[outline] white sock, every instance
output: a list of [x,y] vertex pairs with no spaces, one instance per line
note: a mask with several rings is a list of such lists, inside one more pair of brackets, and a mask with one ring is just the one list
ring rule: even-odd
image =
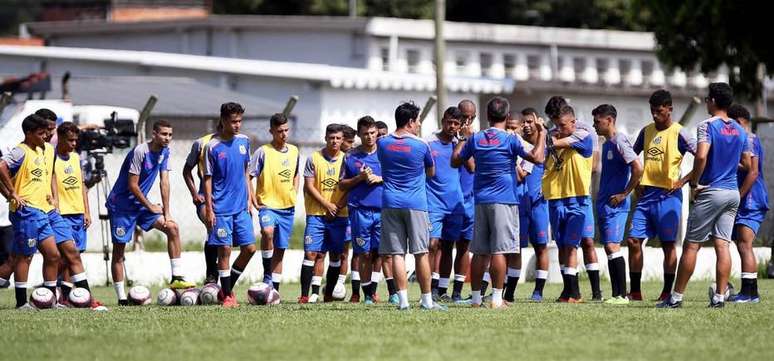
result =
[[427,308],[432,308],[433,306],[432,294],[431,293],[421,294],[421,305]]
[[566,270],[566,266],[564,265],[560,265],[560,272],[563,274],[565,274]]
[[440,278],[439,280],[438,287],[441,288],[448,288],[449,282],[450,281],[448,277],[444,278]]
[[400,303],[399,307],[402,308],[407,308],[411,305],[409,305],[408,292],[407,290],[400,290],[397,292],[399,297]]
[[548,271],[546,270],[536,270],[536,279],[547,279],[548,275]]
[[341,261],[340,260],[336,260],[336,261],[329,262],[329,268],[333,268],[342,266],[341,265]]
[[502,305],[503,300],[502,299],[502,294],[503,290],[502,289],[492,288],[492,305],[495,307]]
[[671,298],[672,302],[681,302],[683,299],[683,295],[684,294],[673,291],[671,295]]
[[311,285],[320,286],[322,282],[322,277],[320,276],[313,276],[311,281]]
[[371,282],[374,283],[378,284],[381,280],[382,276],[382,273],[380,272],[372,272],[371,277]]
[[454,279],[455,281],[464,282],[466,278],[467,277],[463,274],[455,274]]
[[365,288],[369,286],[372,282],[370,281],[366,281],[368,282],[362,282],[361,284],[361,288]]
[[479,290],[472,290],[471,293],[471,303],[476,305],[480,305],[482,302],[481,291]]
[[623,257],[623,254],[619,251],[615,252],[614,252],[609,255],[608,254],[608,259],[611,260],[618,258]]
[[360,281],[360,275],[359,271],[352,271],[351,275],[351,279],[356,281]]
[[434,280],[436,280],[440,279],[440,274],[435,272],[432,272],[431,277]]
[[[83,272],[72,276],[71,279],[73,283],[79,282],[88,278],[86,272]],[[68,285],[72,288],[72,284]],[[66,282],[63,282],[63,284],[66,284]]]
[[483,281],[489,283],[491,283],[491,277],[489,272],[487,271],[488,272],[484,272],[483,277]]
[[282,274],[280,273],[272,273],[272,282],[279,283],[281,283]]
[[578,274],[578,272],[577,268],[571,267],[566,267],[565,270],[565,274],[569,275],[570,276],[574,276]]
[[600,267],[598,263],[589,263],[591,264],[586,264],[585,267],[587,271],[599,271]]
[[521,271],[521,269],[507,267],[507,276],[510,277],[516,277],[516,278],[520,277]]
[[715,293],[713,297],[713,302],[715,303],[724,302],[725,300],[725,299],[724,295]]
[[180,276],[182,275],[182,261],[179,257],[174,259],[170,259],[171,269],[171,273],[173,277]]
[[[741,275],[741,279],[757,279],[757,273],[751,272],[750,273],[746,272],[742,272]],[[2,280],[0,280],[0,284],[2,284]]]
[[125,283],[122,281],[118,282],[114,282],[114,286],[117,297],[120,300],[126,300],[127,298],[125,291]]
[[347,275],[341,275],[341,273],[338,277],[337,282],[337,284],[339,284],[343,285],[345,283]]
[[272,258],[273,256],[273,249],[271,250],[261,250],[262,258]]

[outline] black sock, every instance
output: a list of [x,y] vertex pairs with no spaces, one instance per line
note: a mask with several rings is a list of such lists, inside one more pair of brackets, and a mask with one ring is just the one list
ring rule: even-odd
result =
[[67,300],[69,300],[69,295],[73,288],[67,285],[63,282],[59,287],[62,295],[62,299]]
[[[74,283],[75,287],[79,288],[83,288],[89,291],[90,291],[88,280],[85,279]],[[68,295],[69,297],[69,294]]]
[[236,285],[239,278],[244,270],[244,268],[240,268],[234,264],[232,264],[232,267],[230,275],[232,285]]
[[662,293],[671,293],[673,285],[675,278],[675,274],[673,273],[665,273],[664,276],[664,284],[662,289]]
[[268,258],[262,257],[262,264],[264,272],[263,276],[263,280],[271,282],[272,278],[271,274],[272,274],[271,268],[271,264],[272,258],[270,257]]
[[608,260],[608,264],[609,276],[611,284],[611,293],[612,297],[617,297],[622,295],[619,289],[619,285],[618,281],[619,279],[617,274],[618,270],[615,264],[615,259]]
[[206,278],[211,278],[215,279],[218,275],[217,264],[218,246],[206,245],[204,247],[204,251],[206,270]]
[[333,267],[329,265],[326,275],[326,279],[325,296],[332,297],[332,293],[338,278],[340,271],[341,265]]
[[546,281],[546,279],[542,278],[536,278],[535,283],[535,287],[533,293],[536,293],[542,295],[543,291]]
[[759,297],[757,283],[757,278],[752,278],[754,279],[750,279],[750,286],[748,295],[752,296],[753,297]]
[[[313,275],[313,271],[314,267],[313,265],[302,265],[300,277],[301,287],[301,296],[306,298],[309,294],[309,290],[311,283]],[[319,286],[318,289],[319,292]]]
[[27,288],[25,287],[16,287],[15,290],[16,306],[17,308],[22,306],[27,303]]
[[486,292],[489,285],[489,282],[485,281],[482,281],[481,286],[481,293],[482,297],[486,295]]
[[433,278],[431,280],[431,292],[432,294],[436,294],[438,293],[438,289],[439,279]]
[[44,284],[44,287],[48,289],[55,295],[56,295],[56,288],[55,284],[54,286],[45,286]]
[[464,281],[459,281],[455,279],[454,281],[453,288],[452,296],[453,298],[457,298],[461,297],[461,295],[462,289],[464,285]]
[[577,300],[581,299],[581,296],[579,286],[579,281],[577,273],[576,275],[569,276],[571,288],[571,297],[577,299]]
[[272,285],[273,289],[274,289],[279,292],[280,284],[279,282],[273,282],[272,280]]
[[229,276],[220,276],[220,280],[221,288],[222,291],[225,296],[230,296],[232,292],[232,288],[231,277]]
[[519,280],[519,277],[508,276],[507,279],[504,292],[503,299],[509,302],[514,302],[516,288]]
[[320,286],[321,285],[312,285],[311,288],[312,289],[311,293],[319,296]]
[[352,294],[353,296],[357,295],[359,298],[360,290],[360,284],[361,284],[360,280],[351,279],[350,282],[351,282]]
[[386,279],[387,286],[389,295],[392,296],[392,295],[397,293],[397,289],[396,287],[395,280],[392,278],[388,278],[390,279]]
[[741,288],[739,292],[739,294],[744,295],[751,295],[750,290],[750,280],[748,279],[742,278],[741,281]]
[[561,299],[568,299],[570,294],[570,288],[571,290],[569,275],[565,274],[567,273],[562,273],[563,284],[563,288],[561,293],[560,296]]
[[641,277],[642,273],[640,272],[629,272],[631,286],[630,287],[630,292],[633,293],[637,292],[637,293],[641,292]]
[[371,297],[372,295],[372,287],[371,287],[373,283],[369,283],[367,284],[363,284],[362,287],[363,293],[365,297]]
[[592,290],[592,297],[594,297],[601,296],[600,279],[600,271],[598,270],[590,270],[592,271],[587,271]]
[[371,286],[371,294],[372,296],[376,295],[378,288],[378,282],[376,282],[372,281]]
[[627,293],[626,267],[626,260],[622,257],[614,259],[616,268],[617,266],[618,286],[619,290],[622,297],[626,297]]
[[447,293],[448,289],[448,287],[440,287],[439,285],[438,291],[438,295],[445,295]]

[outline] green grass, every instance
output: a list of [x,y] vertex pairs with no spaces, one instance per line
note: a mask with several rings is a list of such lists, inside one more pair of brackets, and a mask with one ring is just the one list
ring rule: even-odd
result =
[[[449,312],[397,311],[392,306],[381,304],[371,307],[341,303],[297,306],[298,285],[283,285],[284,302],[281,306],[267,307],[250,306],[245,303],[245,284],[236,289],[243,306],[233,311],[214,306],[182,307],[116,307],[112,288],[99,288],[94,291],[112,309],[106,313],[96,313],[86,310],[20,312],[13,310],[13,291],[0,290],[0,351],[3,360],[120,360],[219,359],[330,360],[347,359],[370,360],[390,359],[437,360],[472,360],[478,358],[553,360],[666,360],[728,359],[741,356],[753,360],[767,359],[771,356],[769,342],[774,322],[774,281],[763,279],[759,281],[763,302],[756,305],[729,305],[724,309],[706,309],[707,282],[690,283],[683,310],[659,310],[649,301],[618,307],[596,304],[567,305],[548,302],[541,304],[529,303],[524,299],[531,291],[533,283],[519,285],[517,304],[504,311],[451,306]],[[656,297],[660,284],[648,283],[644,287],[647,298]],[[546,289],[547,298],[557,297],[559,286],[550,284]],[[412,285],[412,300],[418,299],[417,285]],[[583,283],[583,290],[588,294],[588,283]]]

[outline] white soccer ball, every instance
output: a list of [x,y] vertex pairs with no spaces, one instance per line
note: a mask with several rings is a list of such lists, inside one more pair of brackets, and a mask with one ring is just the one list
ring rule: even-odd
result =
[[[729,282],[727,285],[726,290],[724,294],[724,301],[729,301],[734,295],[735,297],[735,290],[733,285]],[[708,296],[710,300],[711,302],[716,291],[716,283],[713,283],[709,286],[708,291]]]
[[268,302],[269,305],[279,305],[281,301],[281,297],[279,292],[276,290],[272,288]]
[[343,284],[337,283],[334,288],[332,292],[332,296],[334,300],[339,301],[343,301],[346,297],[346,288]]
[[128,297],[129,302],[133,305],[147,305],[151,303],[151,292],[147,287],[143,286],[134,286],[129,290]]
[[204,286],[201,290],[201,292],[199,296],[201,304],[206,305],[215,305],[220,303],[219,295],[220,291],[220,287],[214,283],[209,283]]
[[70,293],[68,298],[70,303],[77,308],[86,308],[91,306],[91,295],[89,291],[84,288],[74,288]]
[[160,291],[157,296],[157,304],[161,306],[169,306],[176,305],[178,299],[177,295],[175,291],[169,288],[165,288]]
[[261,282],[250,286],[247,292],[248,302],[253,305],[264,305],[269,304],[273,288],[265,283]]
[[180,305],[185,306],[192,306],[198,304],[199,297],[201,290],[197,288],[191,288],[184,291],[180,297]]
[[35,289],[34,289],[29,299],[30,303],[34,306],[39,309],[43,309],[52,308],[56,303],[56,297],[54,293],[48,289],[44,287],[40,287]]

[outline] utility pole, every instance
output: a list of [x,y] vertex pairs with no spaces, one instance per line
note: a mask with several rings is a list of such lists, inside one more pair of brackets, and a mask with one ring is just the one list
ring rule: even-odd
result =
[[437,123],[439,130],[441,127],[443,112],[447,103],[444,77],[445,73],[444,69],[445,61],[445,44],[443,26],[445,19],[445,0],[435,0],[435,54],[436,76],[436,96],[437,102],[436,106],[437,114]]

